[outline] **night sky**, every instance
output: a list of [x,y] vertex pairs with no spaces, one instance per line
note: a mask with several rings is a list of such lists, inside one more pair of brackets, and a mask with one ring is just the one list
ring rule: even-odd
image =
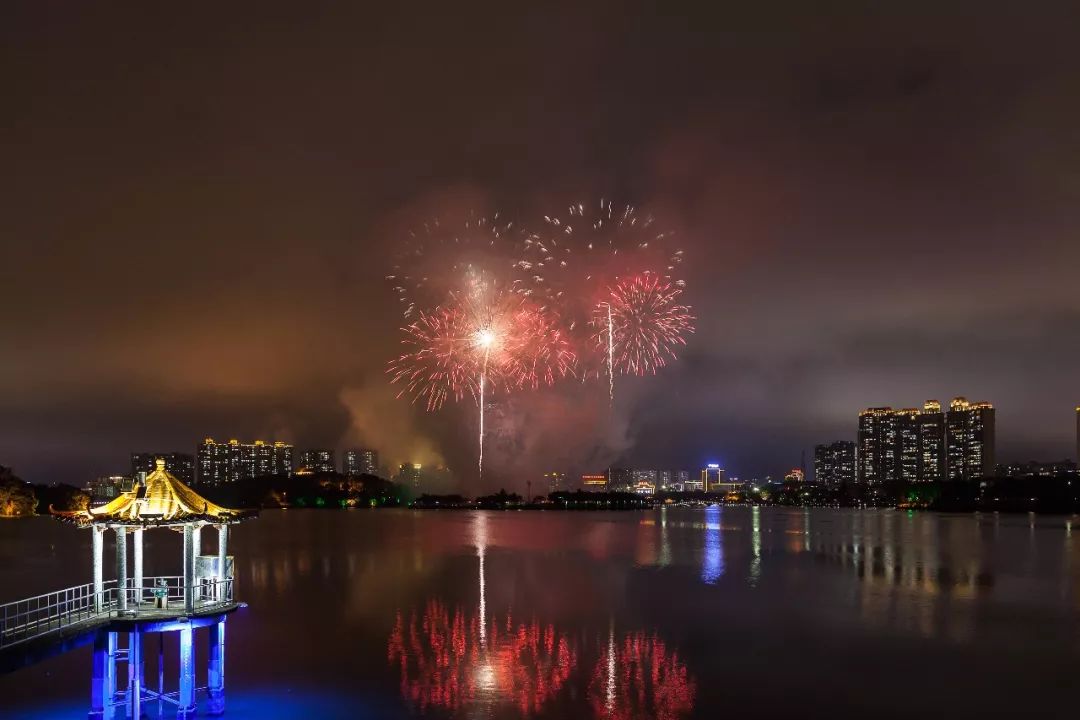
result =
[[495,211],[529,224],[574,202],[604,197],[646,209],[677,232],[688,257],[686,297],[700,319],[684,355],[655,378],[622,381],[617,411],[609,413],[603,386],[568,386],[526,395],[495,407],[489,485],[550,467],[583,471],[613,463],[693,468],[715,459],[741,477],[782,473],[819,442],[854,438],[857,411],[870,405],[919,406],[927,398],[989,400],[998,408],[998,460],[1057,459],[1074,454],[1074,408],[1080,401],[1080,306],[1075,279],[1080,259],[1080,60],[1075,3],[900,2],[644,3],[322,3],[90,4],[39,1],[5,3],[0,13],[0,160],[0,462],[30,481],[84,483],[95,474],[126,471],[130,451],[192,451],[201,437],[285,439],[302,446],[375,445],[390,462],[444,460],[471,479],[476,408],[460,404],[429,416],[394,397],[382,369],[397,349],[399,318],[385,274],[401,234],[427,217]]

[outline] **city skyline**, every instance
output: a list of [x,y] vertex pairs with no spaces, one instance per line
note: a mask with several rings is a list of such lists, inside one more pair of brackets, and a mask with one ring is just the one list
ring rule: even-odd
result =
[[[925,482],[963,479],[994,474],[1000,467],[1053,466],[1063,461],[1080,461],[1080,406],[1074,406],[1076,422],[1073,448],[1077,455],[1002,458],[996,455],[996,407],[988,402],[971,403],[959,396],[952,399],[948,411],[936,400],[927,400],[922,408],[871,407],[859,412],[853,440],[839,439],[812,444],[812,475],[803,468],[797,470],[816,483],[823,462],[832,474],[849,444],[853,449],[853,481],[865,484],[866,463],[895,467],[895,471],[883,469],[881,477],[888,481]],[[169,469],[187,481],[218,483],[242,477],[291,474],[295,471],[305,472],[380,475],[389,479],[397,476],[391,466],[379,465],[379,449],[348,446],[331,447],[308,447],[298,450],[288,442],[259,440],[245,444],[233,439],[218,444],[209,436],[198,444],[194,454],[179,452],[130,452],[130,477],[151,468],[156,458],[167,458]],[[959,455],[950,444],[954,433],[946,421],[950,412],[970,410],[990,412],[988,440],[981,439],[975,451],[979,456],[978,467],[970,470],[952,468],[949,458]],[[889,453],[895,447],[895,459],[869,458],[863,435],[876,436],[873,429],[864,434],[864,421],[882,417],[890,423]],[[721,482],[725,473],[736,479],[783,477],[789,472],[733,472],[710,460],[723,453],[708,453],[706,461],[695,464],[702,474],[713,468],[720,468]],[[615,462],[605,467],[605,474],[645,472],[672,474],[677,471],[658,469],[636,470],[650,465]],[[117,470],[111,466],[97,475],[60,482],[82,486]],[[652,464],[653,468],[678,467],[682,462]],[[614,483],[629,488],[642,477]],[[216,445],[221,468],[214,468],[212,457]],[[983,442],[989,442],[988,456],[982,459]],[[659,475],[653,483],[659,488],[667,484]],[[553,471],[566,481],[567,468]],[[410,460],[399,467],[421,465]],[[223,468],[231,462],[237,468],[228,471]],[[883,443],[878,428],[875,444]],[[447,465],[435,464],[440,470],[448,471]],[[542,472],[544,483],[548,482],[548,472]],[[931,423],[928,433],[927,420],[940,419]],[[524,470],[519,477],[531,477]],[[847,477],[846,470],[836,477]],[[869,484],[883,481],[873,478]],[[700,481],[695,476],[690,485]]]

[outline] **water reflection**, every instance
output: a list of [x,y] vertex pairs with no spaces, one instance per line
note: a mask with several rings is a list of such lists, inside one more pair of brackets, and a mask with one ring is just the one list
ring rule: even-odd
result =
[[[301,697],[334,697],[340,709],[312,708],[312,718],[378,717],[573,718],[780,717],[805,711],[805,701],[843,672],[845,685],[841,709],[855,706],[902,718],[935,706],[964,707],[966,715],[1060,716],[1069,683],[1055,680],[1080,664],[1080,538],[1075,518],[853,511],[736,507],[701,509],[675,507],[642,513],[531,513],[271,512],[236,532],[240,595],[251,606],[230,623],[230,681],[235,698],[269,687]],[[53,523],[0,523],[0,544],[23,549],[0,564],[0,587],[51,587],[57,576],[82,577],[88,548],[75,533],[51,534]],[[0,717],[44,709],[46,697],[84,707],[89,648],[0,679]],[[247,711],[237,702],[227,712],[232,720],[265,720],[264,707]],[[889,693],[881,677],[900,677],[923,693]],[[955,672],[957,667],[973,667],[993,656],[993,694],[985,674]],[[179,549],[165,536],[147,554],[173,558]],[[770,692],[769,678],[783,677],[783,692]]]
[[752,533],[751,537],[752,553],[752,557],[749,575],[749,585],[756,588],[761,576],[761,551],[762,547],[761,534],[761,509],[759,505],[752,508]]
[[673,720],[691,711],[694,706],[696,684],[683,661],[656,636],[640,632],[627,633],[617,643],[613,628],[609,635],[609,642],[595,665],[589,687],[589,702],[596,717],[617,720],[648,718],[659,720]]
[[[477,597],[475,614],[456,606],[452,611],[442,599],[430,598],[421,611],[397,612],[387,644],[387,660],[398,672],[401,695],[411,707],[422,712],[431,707],[451,711],[482,707],[512,706],[523,718],[539,713],[557,698],[580,668],[579,682],[588,681],[588,704],[597,717],[612,720],[643,718],[673,720],[692,710],[697,686],[684,662],[655,632],[636,631],[617,633],[614,616],[609,618],[606,644],[592,649],[587,639],[577,641],[550,622],[515,620],[510,613],[488,616],[487,553],[490,540],[488,514],[476,514],[471,525],[477,568]],[[655,541],[650,539],[656,523],[649,517],[638,524],[636,559],[641,566],[658,562]],[[722,553],[713,552],[706,571],[719,577],[723,570]],[[591,676],[586,676],[578,658],[583,654],[597,657]],[[719,521],[717,508],[714,519],[706,523],[706,532],[719,543]]]
[[523,716],[535,713],[560,691],[577,665],[577,653],[567,636],[550,624],[542,625],[536,620],[521,622],[509,617],[493,618],[483,637],[478,615],[470,616],[459,608],[451,612],[440,600],[430,600],[421,613],[411,612],[407,623],[399,613],[388,643],[388,661],[399,669],[401,695],[413,706],[422,711],[433,706],[455,711],[469,705],[503,702],[513,704]]
[[702,581],[708,584],[715,584],[723,575],[725,571],[723,549],[723,542],[721,520],[721,507],[713,505],[705,509],[705,533],[703,559],[701,574]]

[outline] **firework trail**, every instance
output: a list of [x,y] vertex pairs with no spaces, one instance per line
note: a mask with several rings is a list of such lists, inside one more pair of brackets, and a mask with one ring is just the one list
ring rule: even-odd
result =
[[[633,206],[620,206],[602,198],[599,203],[571,205],[563,216],[544,216],[543,233],[523,233],[521,257],[514,267],[519,291],[560,317],[577,343],[596,352],[579,358],[581,365],[576,373],[583,378],[608,376],[609,402],[614,403],[615,374],[638,373],[621,365],[636,353],[626,353],[626,338],[618,332],[620,315],[627,315],[626,300],[647,297],[637,294],[630,296],[613,291],[628,279],[649,276],[675,290],[681,290],[686,284],[679,276],[684,251],[672,245],[673,233],[662,230],[651,216],[639,214]],[[607,315],[607,339],[601,345],[593,343],[599,315]],[[661,356],[670,356],[666,349],[682,340],[671,338],[659,345]],[[643,318],[651,311],[640,308]],[[663,363],[650,366],[652,372]],[[681,332],[692,330],[689,323]],[[688,308],[679,306],[688,317]]]
[[479,404],[478,471],[482,479],[486,405],[489,393],[500,389],[506,392],[549,384],[572,372],[575,357],[568,340],[551,315],[532,305],[522,296],[502,288],[496,280],[479,272],[471,271],[466,275],[465,289],[459,293],[451,293],[448,305],[429,312],[420,311],[418,320],[403,329],[406,352],[391,362],[388,369],[392,382],[404,385],[398,396],[410,395],[414,402],[423,401],[429,411],[439,410],[447,400],[459,401],[467,394],[474,396]]
[[490,383],[489,364],[493,350],[500,354],[509,321],[510,294],[495,282],[490,272],[507,272],[513,267],[510,253],[513,245],[505,239],[515,234],[513,223],[501,220],[497,214],[490,218],[471,214],[461,223],[432,220],[409,232],[400,242],[392,273],[387,276],[396,291],[404,319],[415,321],[403,330],[409,351],[389,364],[392,381],[405,384],[400,395],[411,395],[414,402],[423,398],[429,412],[440,409],[447,399],[461,400],[466,393],[477,398],[480,410],[478,471],[482,478],[485,405]]

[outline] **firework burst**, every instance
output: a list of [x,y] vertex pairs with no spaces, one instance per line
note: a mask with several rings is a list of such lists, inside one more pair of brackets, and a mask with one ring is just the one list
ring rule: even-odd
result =
[[402,329],[404,336],[402,342],[408,350],[390,363],[388,370],[392,383],[400,383],[404,386],[398,396],[410,395],[414,402],[423,402],[428,411],[435,411],[441,408],[448,399],[459,401],[467,394],[476,395],[478,378],[476,330],[460,307],[437,308],[430,313],[420,312],[419,317],[414,323]]
[[494,273],[508,275],[514,268],[517,232],[514,223],[501,218],[498,214],[488,217],[470,213],[464,221],[458,222],[433,219],[410,231],[399,242],[391,273],[386,276],[396,293],[402,315],[407,321],[417,317],[423,309],[445,304],[452,295],[458,293],[478,274]]
[[519,290],[560,315],[572,331],[587,324],[597,296],[609,285],[621,278],[651,272],[681,288],[685,282],[677,277],[684,251],[672,247],[673,233],[662,230],[652,216],[639,214],[632,205],[618,206],[603,198],[598,204],[572,204],[562,216],[546,215],[543,233],[523,233],[521,256],[514,265]]
[[[652,374],[674,356],[672,347],[685,343],[684,334],[693,330],[689,308],[674,302],[686,283],[679,275],[684,252],[673,245],[673,233],[663,230],[651,215],[638,213],[632,205],[619,206],[606,199],[590,206],[583,203],[570,206],[563,216],[545,216],[545,232],[524,235],[522,256],[515,265],[517,289],[558,316],[577,345],[592,350],[579,356],[576,374],[583,379],[608,377],[610,403],[614,403],[615,374]],[[649,289],[640,284],[643,278],[650,278]]]
[[479,473],[483,473],[484,425],[487,398],[494,392],[537,387],[554,382],[572,371],[575,357],[568,341],[554,318],[519,295],[504,289],[492,279],[478,272],[468,272],[465,291],[450,295],[450,303],[429,313],[420,311],[418,320],[403,329],[406,352],[391,362],[388,368],[392,383],[401,383],[403,387],[398,396],[409,395],[416,402],[423,402],[429,411],[439,410],[448,399],[461,400],[467,393],[477,399],[479,407]]
[[594,308],[592,327],[593,345],[597,353],[606,356],[613,373],[641,375],[654,374],[670,360],[676,358],[675,348],[686,345],[685,336],[694,332],[694,318],[688,307],[679,303],[680,289],[652,274],[647,273],[631,278],[623,279],[610,288],[606,298]]

